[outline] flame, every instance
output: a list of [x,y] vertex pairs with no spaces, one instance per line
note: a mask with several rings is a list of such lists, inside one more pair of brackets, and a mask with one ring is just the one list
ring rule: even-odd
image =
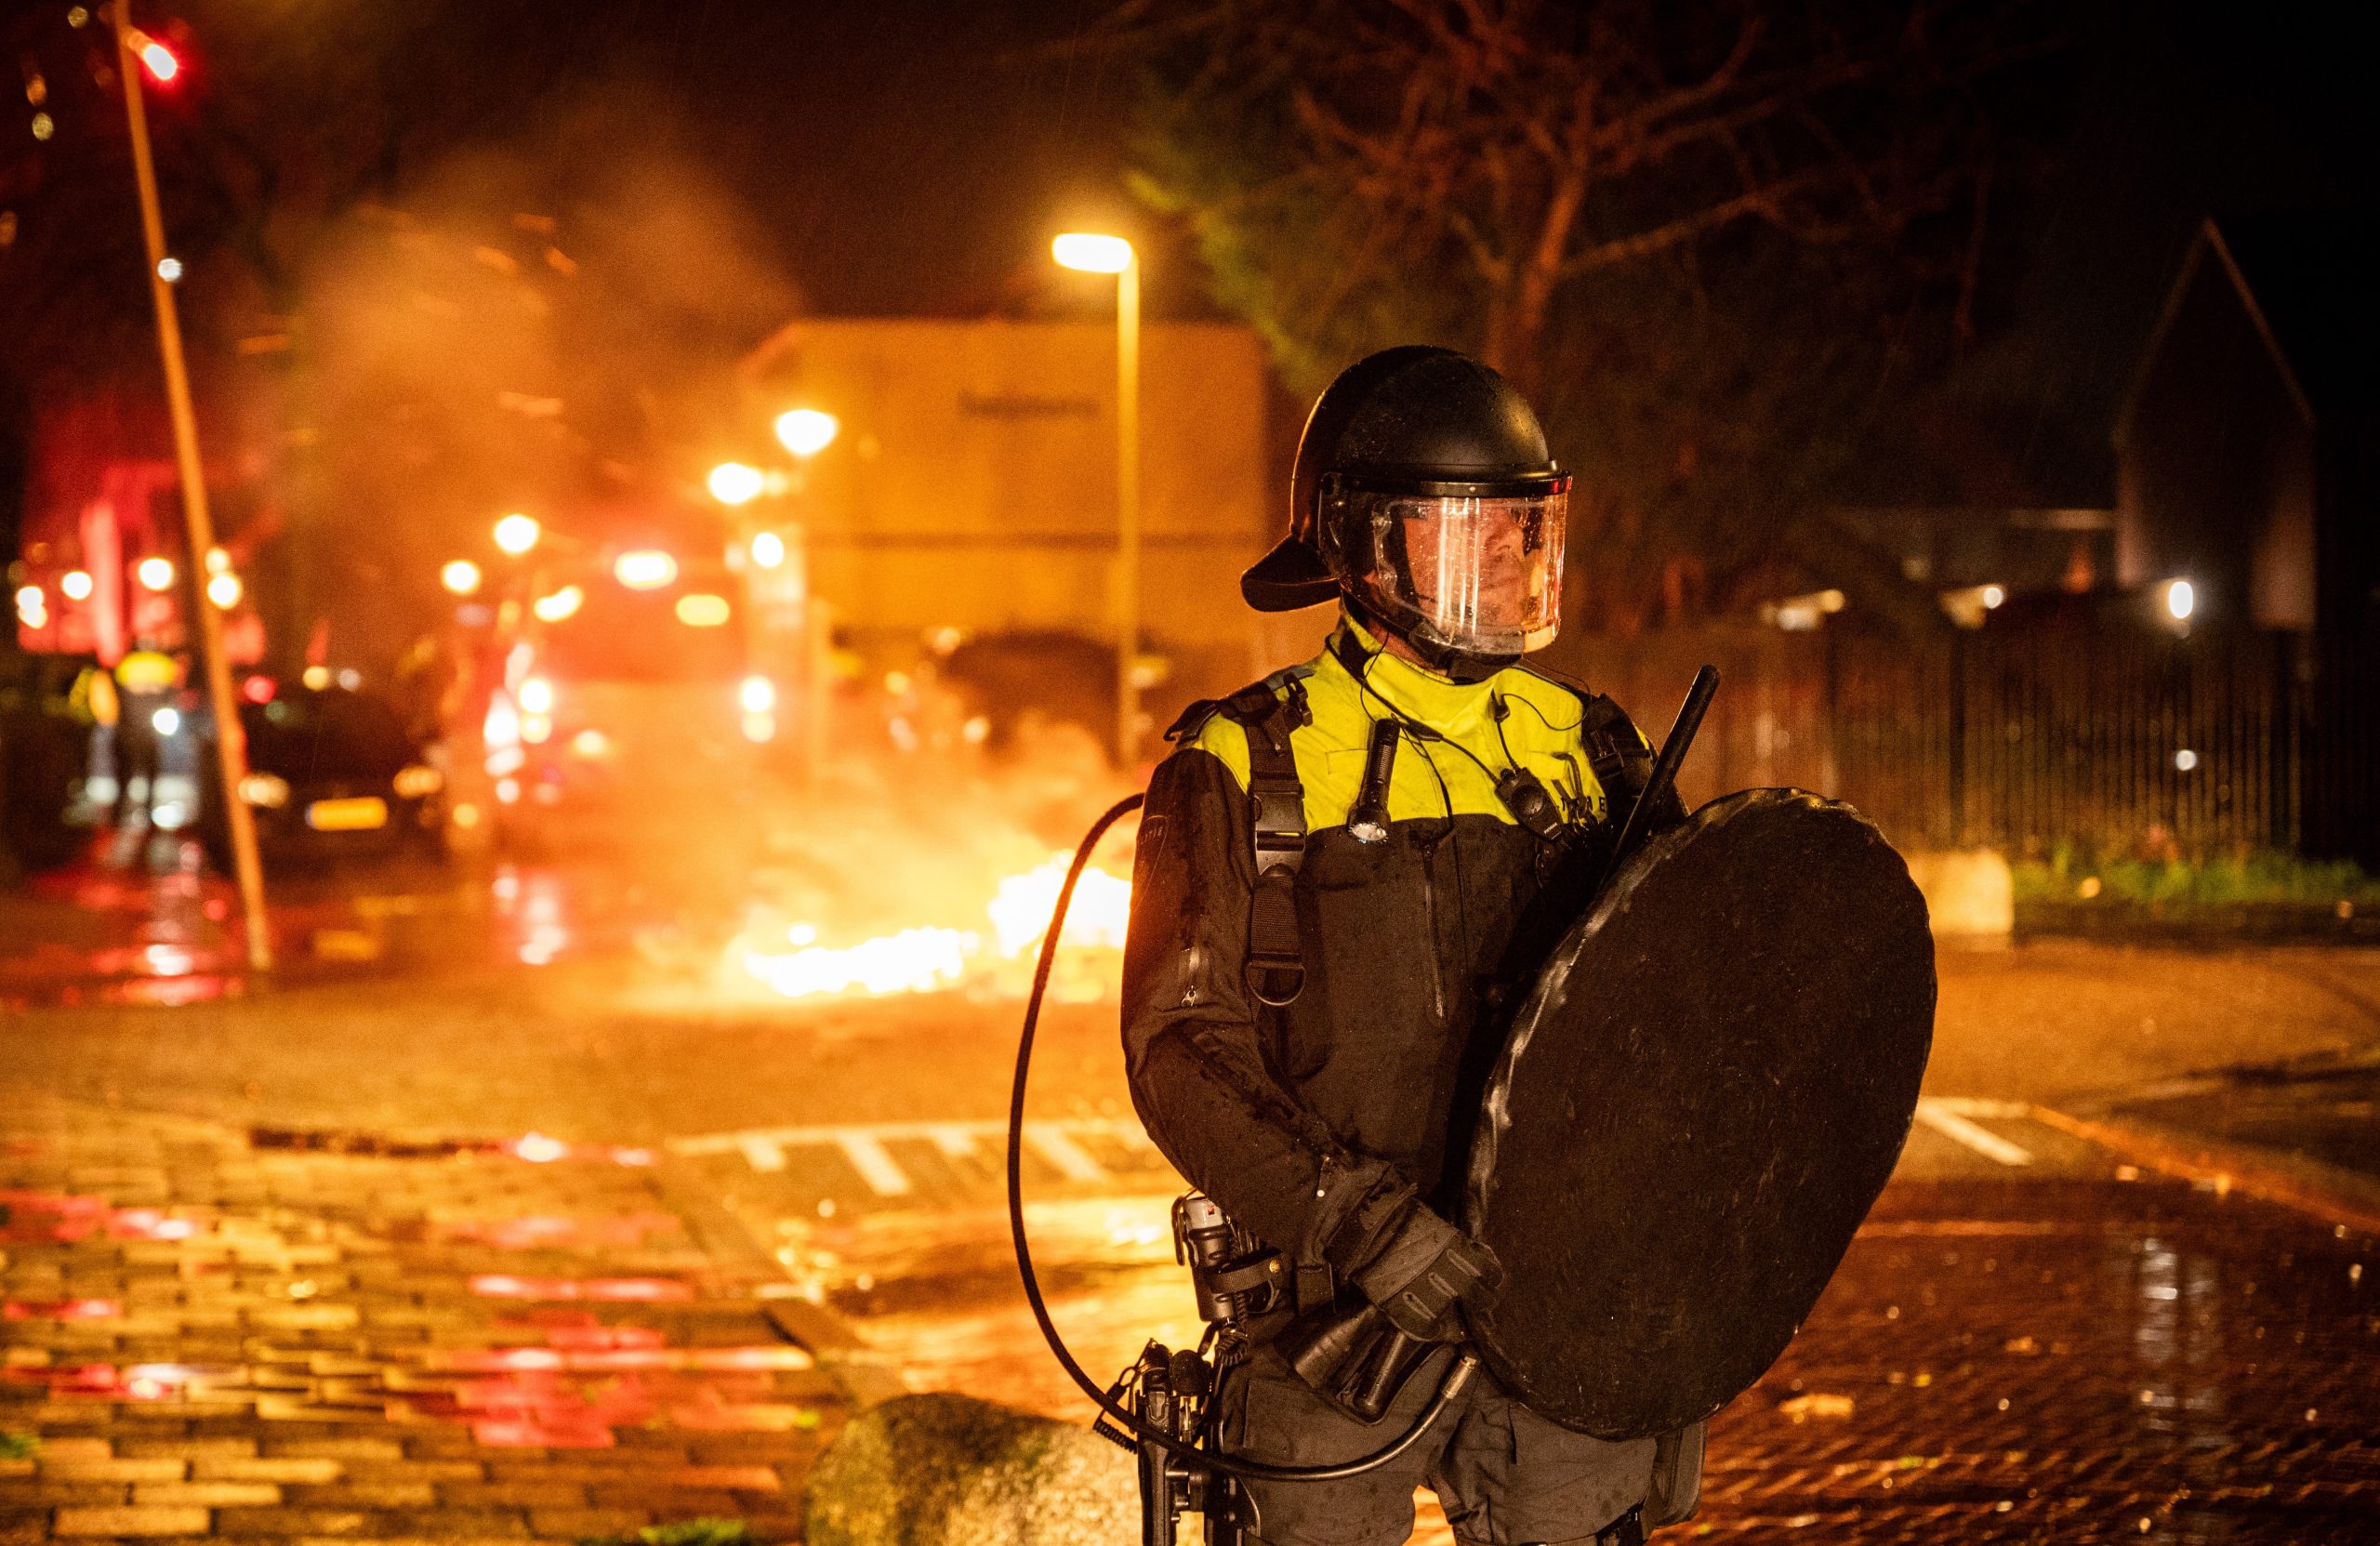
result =
[[[801,921],[747,932],[730,947],[730,959],[746,976],[786,998],[828,995],[884,995],[950,990],[972,983],[1023,991],[1013,967],[1035,963],[1072,857],[1060,852],[1034,869],[1000,878],[984,909],[990,933],[944,927],[915,927],[838,948],[819,944],[819,927]],[[1091,865],[1078,883],[1064,928],[1053,991],[1064,1000],[1099,998],[1115,973],[1114,954],[1122,950],[1129,920],[1130,880]]]
[[[948,929],[915,928],[840,949],[807,944],[787,953],[747,948],[743,953],[744,967],[755,978],[787,998],[858,991],[872,995],[931,991],[955,984],[965,973],[967,960],[979,943],[976,936]],[[789,943],[809,931],[798,925],[787,932]]]
[[[1012,960],[1036,953],[1054,912],[1071,857],[1061,853],[1031,871],[1003,879],[987,908],[999,955]],[[1130,882],[1092,865],[1085,869],[1073,896],[1060,945],[1123,947],[1128,926],[1130,896]]]

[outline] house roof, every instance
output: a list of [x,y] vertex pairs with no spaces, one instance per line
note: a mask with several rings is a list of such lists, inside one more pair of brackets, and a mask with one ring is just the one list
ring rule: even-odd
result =
[[2141,387],[2202,269],[2210,264],[2229,283],[2266,344],[2288,390],[2309,420],[2334,414],[2365,412],[2380,406],[2380,285],[2372,278],[2376,239],[2380,239],[2380,218],[2368,214],[2331,214],[2209,218],[2202,223],[2173,286],[2119,418],[2115,437],[2121,443],[2129,429]]

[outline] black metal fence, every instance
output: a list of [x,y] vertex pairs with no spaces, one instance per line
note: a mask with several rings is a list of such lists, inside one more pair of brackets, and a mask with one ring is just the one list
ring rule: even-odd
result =
[[1717,664],[1724,684],[1682,781],[1691,800],[1737,787],[1792,784],[1855,803],[1905,847],[1995,847],[2015,856],[2045,854],[2060,843],[2090,854],[2206,857],[2275,851],[2380,864],[2380,650],[2370,638],[2314,641],[2304,635],[2241,628],[2176,632],[2126,606],[2076,600],[1992,614],[1989,628],[1911,641],[1843,626],[1839,615],[1818,633],[1726,625],[1658,632],[1625,641],[1587,637],[1565,641],[1549,664],[1619,697],[1658,742],[1699,663]]

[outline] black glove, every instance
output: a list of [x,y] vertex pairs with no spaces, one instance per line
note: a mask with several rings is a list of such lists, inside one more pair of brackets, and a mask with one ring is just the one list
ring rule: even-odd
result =
[[1351,1267],[1348,1280],[1400,1330],[1417,1339],[1433,1341],[1458,1341],[1464,1333],[1458,1304],[1478,1313],[1491,1305],[1504,1277],[1501,1264],[1488,1246],[1470,1238],[1415,1198],[1375,1238],[1377,1244]]

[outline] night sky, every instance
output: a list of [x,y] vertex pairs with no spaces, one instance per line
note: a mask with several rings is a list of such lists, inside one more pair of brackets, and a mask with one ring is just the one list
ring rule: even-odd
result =
[[[439,64],[392,63],[402,96],[439,122],[409,143],[388,192],[402,202],[473,148],[568,164],[546,174],[564,181],[659,149],[738,209],[755,269],[778,285],[737,315],[742,348],[798,309],[826,314],[1030,315],[1104,311],[1107,292],[1053,268],[1046,245],[1055,230],[1095,223],[1135,235],[1144,254],[1151,316],[1214,315],[1184,233],[1136,208],[1126,192],[1134,71],[1096,35],[1113,0],[509,0],[498,6],[423,0],[412,47]],[[1963,373],[1980,398],[2028,403],[2022,454],[2043,500],[2101,500],[2107,430],[2191,231],[2206,213],[2246,214],[2367,203],[2380,135],[2355,7],[2107,0],[2066,8],[2069,99],[2046,106],[2028,173],[1994,205],[2006,258],[1998,307]],[[303,22],[302,0],[235,0],[246,21]],[[203,57],[212,13],[234,0],[187,0],[190,46]],[[57,1],[20,2],[6,29],[12,37]],[[148,0],[141,13],[170,28],[180,7]],[[575,107],[589,126],[562,132]]]
[[[1048,235],[1068,225],[1133,218],[1120,192],[1130,82],[1128,70],[1082,36],[1107,7],[1097,0],[990,0],[964,7],[924,0],[835,0],[790,6],[727,0],[536,7],[574,30],[578,80],[644,79],[675,103],[700,148],[775,241],[790,276],[817,311],[841,314],[972,313],[1032,305],[1038,291],[1071,292],[1049,271]],[[1178,269],[1170,283],[1153,264],[1153,302],[1185,291]]]
[[[1162,315],[1208,306],[1181,239],[1133,210],[1121,181],[1130,155],[1130,68],[1092,40],[1103,0],[992,0],[966,7],[915,0],[821,0],[792,7],[741,0],[530,5],[566,41],[556,78],[645,81],[678,106],[697,143],[769,235],[809,307],[825,314],[1027,312],[1098,300],[1049,270],[1047,234],[1068,224],[1132,222],[1151,254],[1152,309]],[[2011,277],[2005,335],[1974,367],[2037,377],[2084,443],[2098,440],[2191,231],[2202,215],[2334,206],[2368,200],[2380,129],[2353,7],[2120,1],[2070,9],[2075,93],[2031,197],[2010,202],[2003,218],[2026,222],[2026,271]]]

